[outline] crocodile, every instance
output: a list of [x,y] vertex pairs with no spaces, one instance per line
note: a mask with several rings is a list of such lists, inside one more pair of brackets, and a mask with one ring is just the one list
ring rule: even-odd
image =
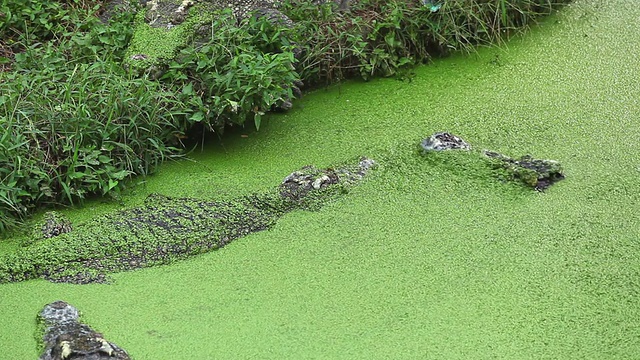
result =
[[437,154],[447,153],[451,154],[460,151],[469,155],[453,156],[469,165],[465,170],[465,166],[459,166],[467,172],[473,166],[477,171],[480,167],[487,169],[489,173],[505,182],[511,181],[519,183],[541,192],[557,182],[565,178],[562,165],[558,161],[547,159],[536,159],[529,155],[525,155],[517,159],[490,150],[474,151],[469,143],[456,135],[446,132],[440,132],[423,139],[418,146],[419,153],[432,161],[440,161],[449,162],[446,156],[436,160]]
[[42,278],[55,282],[63,282],[79,284],[109,282],[108,273],[118,272],[164,264],[221,248],[232,241],[251,233],[268,229],[283,215],[297,209],[314,210],[345,193],[352,186],[360,182],[377,163],[368,158],[361,158],[357,162],[334,168],[319,169],[313,166],[306,166],[286,177],[280,185],[265,192],[252,194],[229,200],[213,200],[186,198],[175,198],[157,194],[150,195],[143,205],[97,217],[73,227],[71,232],[60,232],[55,236],[42,238],[14,252],[0,255],[0,283]]
[[103,335],[97,332],[79,320],[80,316],[79,311],[71,305],[63,301],[59,300],[45,306],[38,315],[37,320],[41,342],[42,353],[38,360],[107,360],[131,360],[127,352],[113,343],[104,339]]

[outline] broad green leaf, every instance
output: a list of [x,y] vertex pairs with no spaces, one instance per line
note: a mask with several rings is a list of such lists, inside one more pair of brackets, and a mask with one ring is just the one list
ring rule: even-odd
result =
[[202,111],[198,111],[190,117],[190,120],[196,122],[201,122],[204,118],[205,117],[203,112]]
[[261,122],[261,117],[260,113],[255,113],[254,119],[254,123],[257,131],[258,130],[259,130]]
[[182,90],[182,94],[187,95],[193,94],[193,85],[192,83],[188,83]]
[[112,190],[115,187],[120,183],[116,180],[109,179],[108,189],[107,189],[105,193]]

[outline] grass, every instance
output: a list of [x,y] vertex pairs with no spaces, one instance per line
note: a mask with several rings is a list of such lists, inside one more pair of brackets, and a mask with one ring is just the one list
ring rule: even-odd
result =
[[[352,82],[307,96],[294,112],[265,119],[259,133],[239,131],[187,161],[168,164],[123,200],[132,205],[152,191],[178,196],[231,196],[264,189],[277,183],[292,170],[309,163],[323,167],[363,153],[383,163],[371,179],[339,201],[317,212],[295,212],[286,216],[270,231],[253,234],[218,251],[168,266],[114,275],[116,284],[78,286],[35,281],[0,285],[0,312],[4,315],[0,335],[1,358],[35,358],[35,316],[44,304],[61,298],[80,308],[88,322],[136,358],[398,358],[471,359],[494,358],[629,359],[640,353],[638,318],[640,200],[638,155],[640,148],[638,65],[639,8],[630,0],[603,2],[580,0],[524,38],[511,41],[508,48],[484,49],[472,58],[456,57],[417,69],[412,83],[383,78],[366,84]],[[526,154],[562,161],[568,178],[540,195],[447,168],[426,166],[413,152],[418,141],[432,132],[449,130],[475,145],[515,156]],[[78,222],[104,210],[101,204],[92,203],[68,215]]]

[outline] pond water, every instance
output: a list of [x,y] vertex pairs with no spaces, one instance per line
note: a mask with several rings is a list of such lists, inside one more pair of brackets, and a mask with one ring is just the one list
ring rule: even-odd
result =
[[[577,1],[527,34],[500,47],[483,49],[469,57],[457,56],[417,68],[411,81],[380,79],[366,83],[352,82],[310,93],[290,113],[270,116],[258,132],[234,132],[219,142],[193,152],[188,161],[169,163],[124,198],[125,205],[139,204],[148,193],[213,198],[239,195],[276,186],[286,174],[305,165],[329,166],[365,154],[382,164],[372,177],[339,200],[316,212],[297,211],[284,216],[273,229],[247,236],[220,250],[167,266],[116,274],[112,285],[53,284],[42,280],[0,285],[0,359],[36,359],[35,316],[44,304],[63,298],[80,309],[86,321],[137,359],[289,358],[421,358],[448,359],[508,358],[616,359],[637,358],[640,353],[640,131],[640,8],[635,0]],[[526,154],[558,160],[564,165],[567,178],[543,193],[527,191],[451,167],[431,167],[415,154],[417,142],[437,131],[451,131],[476,146],[515,156]],[[75,222],[117,208],[121,205],[96,202],[68,214]]]

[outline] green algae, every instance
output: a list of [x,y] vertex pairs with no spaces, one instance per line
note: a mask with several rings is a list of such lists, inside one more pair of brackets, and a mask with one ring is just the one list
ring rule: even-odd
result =
[[[283,217],[270,231],[253,234],[218,251],[168,266],[114,275],[114,284],[82,286],[35,281],[0,285],[0,310],[4,315],[0,335],[1,357],[35,358],[34,318],[43,305],[61,298],[79,307],[88,321],[135,358],[429,358],[440,359],[499,358],[634,359],[640,351],[638,337],[640,258],[639,229],[640,148],[638,59],[639,9],[634,1],[578,1],[522,39],[515,39],[502,49],[484,49],[474,58],[455,57],[418,69],[411,84],[384,78],[366,84],[350,83],[306,96],[295,111],[263,121],[260,132],[240,132],[191,156],[193,161],[168,164],[122,201],[133,206],[151,192],[194,197],[232,196],[259,190],[282,179],[292,169],[311,163],[323,167],[363,153],[380,161],[379,175],[318,212],[293,212]],[[528,153],[561,161],[568,177],[541,195],[437,166],[429,166],[414,154],[415,143],[435,131],[450,131],[481,147],[509,154]],[[102,211],[102,205],[88,204],[85,209],[67,214],[73,221]],[[502,67],[491,61],[499,54]]]

